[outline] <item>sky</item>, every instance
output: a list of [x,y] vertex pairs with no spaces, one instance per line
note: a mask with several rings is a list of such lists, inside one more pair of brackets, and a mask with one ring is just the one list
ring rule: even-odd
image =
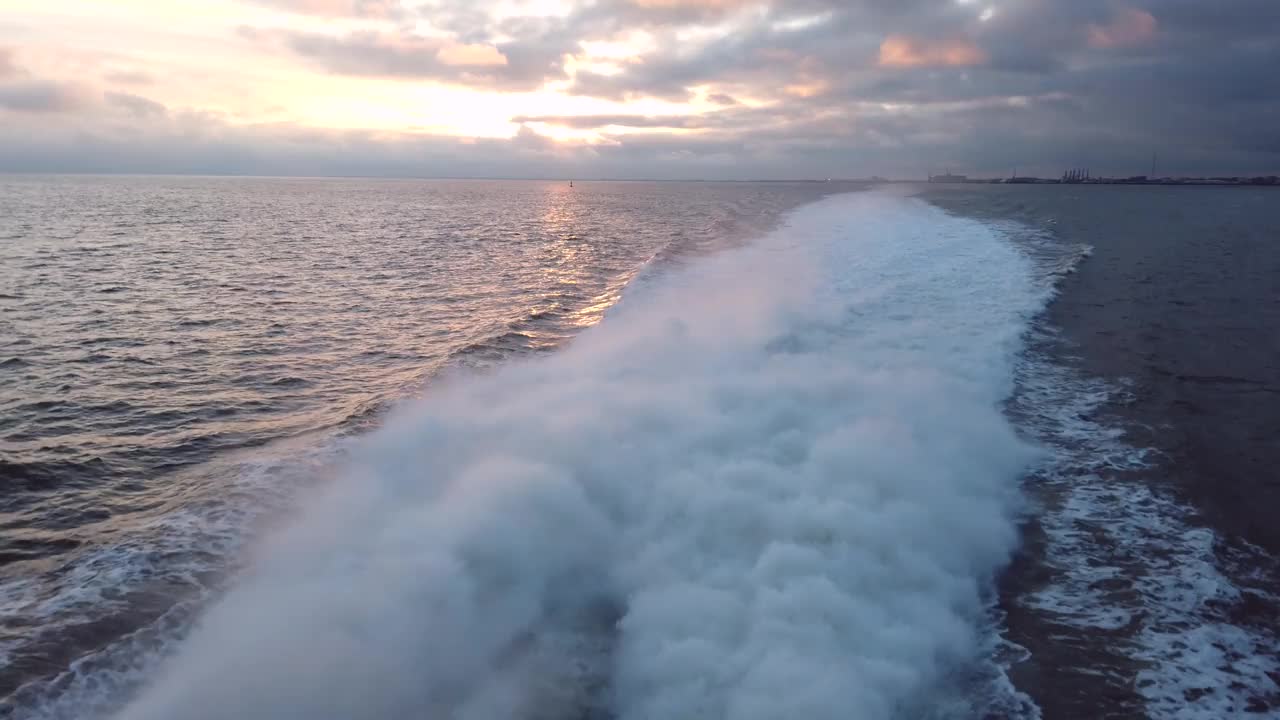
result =
[[1158,175],[1280,174],[1280,0],[111,0],[0,0],[0,172],[113,172],[460,177],[574,177],[743,179],[853,177],[916,178],[947,171],[981,176],[1056,175],[1073,166],[1108,175],[1147,174],[1155,154]]

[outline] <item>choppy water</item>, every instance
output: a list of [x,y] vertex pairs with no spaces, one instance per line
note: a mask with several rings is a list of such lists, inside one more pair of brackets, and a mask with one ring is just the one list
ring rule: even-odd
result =
[[1045,717],[1140,717],[1206,719],[1274,716],[1280,712],[1280,534],[1274,521],[1280,448],[1268,432],[1280,422],[1280,406],[1272,400],[1280,379],[1275,280],[1280,269],[1280,204],[1275,193],[1249,188],[967,186],[931,189],[930,201],[997,225],[1010,223],[1034,245],[1088,244],[1091,256],[1074,266],[1032,336],[1033,351],[1021,365],[1012,411],[1028,431],[1057,450],[1027,485],[1037,511],[1028,519],[1022,550],[1004,581],[1010,636],[1030,652],[1012,674],[1041,704]]
[[[1001,210],[1001,198],[949,205],[981,219],[947,213],[901,191],[835,195],[831,185],[467,182],[133,178],[18,178],[0,185],[0,477],[2,715],[27,718],[284,718],[445,716],[463,718],[865,718],[1194,717],[1267,709],[1274,635],[1223,610],[1250,590],[1213,551],[1215,535],[1157,484],[1115,479],[1150,467],[1155,454],[1103,410],[1126,397],[1125,377],[1095,373],[1074,360],[1052,303],[1092,261],[1094,238],[1056,232],[1045,216]],[[1221,689],[1186,684],[1195,667]]]
[[739,240],[770,225],[781,210],[820,195],[815,186],[587,184],[571,189],[559,183],[89,177],[11,177],[0,182],[0,595],[0,693],[61,672],[68,662],[149,624],[215,582],[259,515],[296,497],[295,485],[312,483],[343,450],[343,439],[375,424],[380,410],[451,366],[481,367],[555,347],[597,319],[636,274]]

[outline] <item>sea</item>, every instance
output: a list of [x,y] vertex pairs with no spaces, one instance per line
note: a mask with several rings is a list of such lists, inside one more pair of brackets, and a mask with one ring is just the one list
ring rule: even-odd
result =
[[843,719],[1280,718],[1280,443],[1280,237],[1280,197],[1273,188],[451,180],[0,175],[0,717],[29,720],[261,720],[430,717],[475,720]]

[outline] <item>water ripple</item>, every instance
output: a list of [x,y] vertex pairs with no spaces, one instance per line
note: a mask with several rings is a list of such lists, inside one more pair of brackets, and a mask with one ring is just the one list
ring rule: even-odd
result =
[[584,183],[572,190],[559,183],[92,177],[16,177],[0,185],[0,403],[0,697],[25,689],[0,704],[0,717],[34,697],[64,692],[71,668],[92,665],[177,617],[226,570],[256,519],[285,505],[319,478],[345,438],[375,425],[383,410],[449,366],[487,367],[518,354],[553,350],[599,319],[637,273],[674,264],[766,228],[781,211],[835,189],[806,185]]

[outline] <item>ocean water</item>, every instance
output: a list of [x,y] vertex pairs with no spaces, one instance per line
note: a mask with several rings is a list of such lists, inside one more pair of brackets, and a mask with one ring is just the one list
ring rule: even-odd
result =
[[350,439],[376,426],[387,406],[420,392],[447,369],[481,368],[553,348],[598,319],[636,273],[680,265],[682,258],[740,241],[773,223],[780,211],[818,196],[807,186],[746,186],[595,184],[570,190],[561,184],[122,177],[10,177],[0,182],[0,554],[0,695],[55,676],[79,658],[111,665],[132,662],[133,651],[112,652],[122,640],[154,645],[168,636],[152,629],[184,621],[185,603],[218,587],[248,536],[329,473]]
[[[1267,711],[1276,676],[1274,634],[1221,611],[1192,643],[1176,636],[1248,590],[1209,547],[1217,536],[1160,486],[1137,479],[1117,490],[1112,478],[1150,465],[1153,452],[1101,409],[1124,394],[1125,382],[1074,362],[1053,309],[1096,251],[1092,238],[1057,233],[1043,217],[943,209],[906,188],[872,190],[823,184],[673,184],[141,178],[8,178],[0,186],[0,478],[1,715],[26,718],[771,718],[1068,717],[1090,690],[1098,716],[1205,717]],[[1144,543],[1142,574],[1114,562],[1100,526]],[[1215,684],[1210,691],[1186,684],[1192,666]]]
[[1025,525],[1022,552],[1004,578],[1009,637],[1030,652],[1012,675],[1036,698],[1046,717],[1084,717],[1103,709],[1115,716],[1173,718],[1275,717],[1280,711],[1280,539],[1273,513],[1280,494],[1274,471],[1280,452],[1269,429],[1279,427],[1280,347],[1274,328],[1280,317],[1274,281],[1280,271],[1280,206],[1274,193],[1251,188],[963,186],[931,189],[926,197],[942,207],[998,225],[1013,222],[1051,245],[1088,244],[1091,255],[1058,283],[1059,293],[1036,325],[1011,408],[1020,425],[1057,450],[1026,487],[1037,510]]

